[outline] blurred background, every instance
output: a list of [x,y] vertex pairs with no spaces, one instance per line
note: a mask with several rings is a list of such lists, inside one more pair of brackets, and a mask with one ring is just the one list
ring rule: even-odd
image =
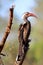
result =
[[29,18],[29,19],[31,23],[32,28],[31,29],[31,33],[30,38],[31,40],[30,45],[30,49],[28,51],[25,59],[23,65],[43,65],[43,0],[0,0],[0,41],[2,38],[4,33],[8,22],[9,16],[9,9],[12,5],[13,3],[15,6],[14,11],[14,15],[12,27],[11,31],[6,41],[4,48],[2,52],[6,54],[6,55],[4,58],[2,55],[2,60],[4,64],[5,65],[13,65],[15,61],[18,51],[18,48],[19,44],[17,36],[18,36],[18,29],[20,24],[23,23],[22,17],[21,19],[23,13],[27,11],[32,12],[37,15],[38,19],[36,19],[32,17]]

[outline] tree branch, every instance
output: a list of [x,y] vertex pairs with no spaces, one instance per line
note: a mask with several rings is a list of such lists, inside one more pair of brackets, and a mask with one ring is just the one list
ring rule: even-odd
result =
[[4,65],[1,57],[0,58],[0,65]]
[[27,53],[27,52],[29,48],[29,46],[28,42],[32,41],[30,40],[29,39],[26,46],[24,46],[23,52],[25,50],[24,54],[22,55],[22,59],[19,61],[15,61],[14,65],[22,65]]
[[5,32],[2,39],[0,43],[0,54],[1,56],[1,51],[2,51],[5,44],[7,38],[10,32],[12,24],[13,16],[13,8],[14,10],[13,5],[11,9],[10,7],[10,15],[7,27],[6,28]]

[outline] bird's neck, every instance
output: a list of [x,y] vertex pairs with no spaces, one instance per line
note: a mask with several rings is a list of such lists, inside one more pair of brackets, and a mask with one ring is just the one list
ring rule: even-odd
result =
[[27,23],[28,21],[28,19],[26,17],[24,20],[24,23]]

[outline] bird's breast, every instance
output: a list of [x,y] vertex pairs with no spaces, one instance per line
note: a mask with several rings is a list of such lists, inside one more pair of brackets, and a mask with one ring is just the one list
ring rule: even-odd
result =
[[30,24],[28,22],[24,27],[23,38],[25,40],[27,40],[30,34]]
[[23,35],[23,39],[26,40],[27,32],[27,25],[24,29]]

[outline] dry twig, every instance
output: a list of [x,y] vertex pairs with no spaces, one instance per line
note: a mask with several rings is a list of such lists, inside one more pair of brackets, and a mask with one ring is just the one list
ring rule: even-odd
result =
[[2,39],[0,43],[0,55],[5,55],[1,53],[5,44],[7,38],[10,32],[12,24],[13,16],[13,8],[14,10],[13,5],[11,9],[10,7],[10,15],[7,27],[6,28],[5,32]]
[[[27,46],[23,46],[26,48],[24,54],[22,55],[22,59],[19,61],[15,61],[14,65],[22,65],[25,58],[28,50],[29,48],[29,44],[27,42]],[[30,42],[32,40],[27,41]],[[24,50],[24,49],[23,48],[23,50]]]

